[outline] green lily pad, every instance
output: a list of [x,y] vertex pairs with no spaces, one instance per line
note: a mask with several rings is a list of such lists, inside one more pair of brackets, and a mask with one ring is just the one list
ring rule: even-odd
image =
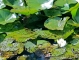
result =
[[53,17],[57,16],[61,16],[61,11],[58,9],[51,9],[47,10],[44,10],[45,15],[49,17],[53,16]]
[[6,38],[3,42],[0,43],[0,50],[3,51],[15,51],[19,49],[20,45],[20,43],[15,43],[17,42],[13,43],[14,39],[10,38]]
[[42,44],[47,43],[47,41],[43,40],[37,40],[37,45],[41,45]]
[[79,44],[79,39],[77,38],[76,38],[71,41],[69,42],[73,45],[75,45]]
[[9,37],[7,38],[11,37],[17,41],[18,42],[24,42],[30,39],[34,39],[38,37],[37,36],[33,31],[26,29],[20,29],[22,30],[18,30],[11,32],[7,32],[7,34],[6,38]]
[[31,53],[35,52],[36,45],[30,41],[27,41],[24,45],[27,51]]
[[[75,0],[62,0],[64,1],[60,0],[56,0],[55,4],[56,6],[60,6],[62,7],[65,6],[63,5],[67,3],[70,4],[74,4],[78,2]],[[61,2],[62,2],[62,3],[61,4]]]
[[59,56],[65,53],[66,51],[66,49],[64,48],[59,48],[55,49],[52,53],[52,56]]
[[24,6],[24,1],[22,0],[3,0],[3,2],[7,5],[15,8]]
[[69,18],[70,17],[64,17],[62,21],[62,18],[56,17],[52,18],[48,18],[44,23],[44,26],[49,29],[52,30],[63,30],[64,27],[66,22]]
[[0,12],[0,24],[4,25],[4,24],[13,22],[18,18],[16,14],[15,13],[11,13],[9,10],[5,9],[1,9]]

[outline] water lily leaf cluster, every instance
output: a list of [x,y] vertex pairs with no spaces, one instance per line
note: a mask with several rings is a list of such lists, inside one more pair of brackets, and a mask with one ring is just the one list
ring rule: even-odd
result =
[[[50,52],[53,58],[49,58],[53,60],[56,59],[58,59],[58,57],[69,58],[79,58],[76,56],[79,56],[79,38],[79,2],[76,0],[44,0],[12,0],[1,0],[0,3],[0,50],[3,55],[0,59],[2,59],[4,57],[8,58],[12,56],[17,54],[21,54],[24,51],[26,51],[30,53],[34,53],[38,55],[37,52],[37,50],[42,50],[43,54],[47,57],[48,53]],[[61,47],[57,44],[57,40],[63,38],[61,39],[65,39],[66,43],[67,43],[66,46]],[[22,56],[18,58],[16,59],[18,60],[27,59],[23,56]],[[50,42],[51,41],[53,42]]]

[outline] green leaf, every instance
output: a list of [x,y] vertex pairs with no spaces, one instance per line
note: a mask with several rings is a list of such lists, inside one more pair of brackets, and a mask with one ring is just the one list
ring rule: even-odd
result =
[[73,45],[75,45],[79,44],[79,39],[77,38],[75,38],[71,41],[69,42]]
[[38,10],[34,9],[31,9],[27,7],[19,7],[21,8],[11,9],[11,12],[17,13],[25,15],[29,16],[28,15],[36,13]]
[[65,10],[69,10],[70,8],[69,9],[69,4],[66,3],[66,5],[65,3],[63,8],[60,9]]
[[67,31],[65,31],[67,32],[63,34],[63,38],[65,39],[69,37],[74,31],[74,29],[71,30]]
[[71,33],[74,33],[75,26],[74,28],[73,26],[68,24],[68,20],[64,28],[63,33],[64,31],[63,38],[65,39],[69,37],[71,35],[73,34]]
[[47,41],[43,40],[37,40],[37,45],[41,45],[42,44],[47,43]]
[[35,30],[35,33],[39,35],[37,36],[43,37],[41,38],[52,39],[57,39],[62,37],[63,33],[60,31],[56,31],[44,30]]
[[73,4],[78,2],[75,0],[66,0],[68,4]]
[[9,12],[11,11],[5,9],[1,9],[0,12],[0,24],[5,25],[6,23],[10,23],[15,21],[17,17],[18,16],[14,13]]
[[78,8],[76,8],[71,11],[72,17],[75,22],[77,22],[75,19],[77,12]]
[[24,6],[24,1],[22,0],[3,0],[3,1],[5,4],[14,8],[20,7]]
[[38,49],[46,49],[46,48],[51,46],[50,42],[49,42],[45,40],[37,40],[37,45]]
[[13,43],[14,39],[10,38],[6,38],[3,42],[0,43],[0,50],[3,51],[15,51],[19,49],[20,45],[20,43],[15,43],[17,42]]
[[[65,0],[61,1],[63,0],[57,0],[57,2],[56,0],[54,4],[57,6],[65,6],[63,5],[67,2]],[[61,4],[61,2],[62,2],[62,3]]]
[[52,50],[52,56],[59,56],[65,53],[66,51],[66,49],[64,48],[57,48],[56,50],[55,48],[53,52]]
[[26,0],[27,6],[14,9],[11,10],[11,12],[19,13],[24,15],[28,15],[33,14],[41,10],[43,10],[43,7],[42,9],[41,4],[46,3],[44,2],[48,2],[48,0],[43,0],[39,1],[35,0]]
[[24,45],[28,52],[32,53],[36,51],[35,50],[36,45],[30,41],[27,41]]
[[0,9],[4,8],[5,7],[7,6],[4,4],[3,0],[1,0],[0,3]]
[[57,16],[61,16],[61,11],[58,9],[59,10],[55,9],[51,9],[47,10],[44,10],[45,15],[49,17],[53,16],[53,17]]
[[76,13],[75,17],[74,17],[77,23],[79,23],[79,7],[76,12]]
[[21,25],[20,21],[15,21],[17,22],[9,23],[8,23],[4,25],[0,25],[0,33],[5,33],[3,32],[7,33],[5,32],[10,32],[22,29],[23,28],[24,28],[22,24]]
[[[74,4],[78,2],[75,0],[62,0],[64,1],[60,0],[57,0],[55,3],[56,6],[60,6],[62,7],[65,6],[63,5],[67,3],[70,4]],[[62,3],[61,4],[61,2],[62,2]]]
[[1,42],[5,39],[6,35],[7,34],[1,33],[0,36],[0,42]]
[[26,2],[29,8],[36,9],[36,10],[43,9],[44,9],[41,5],[49,2],[49,3],[53,4],[53,0],[49,1],[51,0],[47,1],[49,0],[39,0],[41,1],[37,0],[26,0]]
[[36,9],[36,10],[40,9],[40,5],[41,3],[40,2],[42,1],[34,0],[25,0],[29,8]]
[[72,20],[70,20],[69,19],[68,24],[74,26],[75,27],[79,27],[79,24],[76,22]]
[[34,39],[37,38],[37,35],[32,31],[28,29],[22,29],[15,31],[11,32],[7,32],[7,37],[5,38],[9,37],[8,38],[12,37],[14,39],[18,42],[24,42],[30,39]]
[[64,26],[66,22],[69,18],[70,17],[64,17],[62,21],[62,18],[56,17],[52,18],[49,18],[44,22],[44,26],[49,29],[52,30],[63,30]]

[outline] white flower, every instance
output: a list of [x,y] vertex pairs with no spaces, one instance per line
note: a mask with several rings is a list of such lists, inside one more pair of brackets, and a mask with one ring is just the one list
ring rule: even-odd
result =
[[78,2],[79,4],[79,0],[75,0]]
[[41,5],[42,9],[50,9],[52,6],[54,0],[49,0],[49,1],[42,4]]
[[64,47],[67,43],[66,42],[62,37],[61,39],[57,40],[57,42],[60,47]]

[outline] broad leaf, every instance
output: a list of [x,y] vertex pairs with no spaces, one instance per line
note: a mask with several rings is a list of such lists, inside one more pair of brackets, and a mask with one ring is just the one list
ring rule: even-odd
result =
[[22,29],[23,28],[24,28],[22,24],[18,21],[12,23],[8,23],[4,25],[0,25],[0,33],[6,32],[4,33],[9,32],[10,32]]
[[0,24],[5,25],[3,24],[14,22],[16,20],[17,16],[15,13],[11,13],[10,11],[5,9],[1,9],[0,12]]
[[0,42],[1,42],[5,39],[6,35],[7,34],[1,33],[0,36]]
[[36,45],[30,41],[27,41],[24,45],[28,52],[32,53],[36,51],[35,50]]
[[[69,4],[73,4],[78,2],[75,0],[62,0],[64,1],[60,0],[57,0],[55,3],[56,6],[59,6],[63,7],[64,5],[64,4],[68,3]],[[61,2],[62,2],[62,3],[61,4]]]
[[53,51],[52,52],[52,56],[59,56],[65,53],[66,52],[66,48],[58,48]]
[[27,7],[19,7],[21,8],[11,9],[11,12],[19,13],[20,14],[27,15],[28,17],[28,15],[36,13],[38,10],[34,9],[31,9]]
[[13,32],[7,32],[7,37],[5,38],[10,37],[12,37],[14,39],[18,42],[24,42],[30,39],[34,39],[38,37],[37,36],[33,31],[26,29],[20,29],[22,30],[18,30]]
[[[26,7],[22,7],[10,10],[12,11],[10,12],[20,13],[21,14],[28,15],[33,14],[41,10],[43,10],[42,6],[40,6],[44,3],[49,2],[47,0],[43,0],[39,1],[35,0],[26,0],[27,6]],[[53,3],[53,2],[52,1],[52,3]]]
[[[50,5],[48,4],[49,2],[52,6],[53,2],[53,0],[48,0],[50,1],[46,0],[39,0],[41,1],[37,0],[26,0],[26,2],[29,8],[36,9],[36,10],[43,9],[45,8],[46,10],[45,6],[46,7],[49,8],[49,6],[48,7],[44,4],[46,4]],[[43,3],[45,7],[41,7],[43,6],[42,5]]]
[[20,43],[13,43],[14,40],[11,38],[7,38],[2,42],[0,44],[0,50],[3,51],[15,51],[19,49],[20,45]]
[[44,30],[37,30],[35,31],[37,35],[38,33],[38,37],[39,36],[43,38],[50,39],[56,39],[61,38],[63,33],[60,31],[56,31]]
[[45,15],[49,17],[53,16],[53,17],[57,16],[61,16],[61,11],[58,9],[51,9],[47,10],[44,10]]
[[70,8],[69,9],[69,4],[66,3],[66,5],[65,3],[63,8],[60,8],[64,10],[69,10]]
[[68,24],[74,26],[75,27],[79,27],[79,24],[76,22],[72,20],[70,20],[69,19]]
[[45,21],[44,26],[49,29],[52,30],[63,30],[64,27],[66,22],[69,18],[70,17],[64,17],[62,21],[62,18],[56,17],[52,18],[49,18]]
[[77,38],[75,38],[71,41],[69,42],[73,45],[75,45],[79,44],[79,39]]
[[[56,2],[55,0],[55,5],[58,6],[62,6],[67,2],[65,0],[61,1],[63,0],[57,0]],[[61,4],[61,2],[62,2],[62,3]]]
[[19,7],[24,6],[24,1],[22,0],[3,0],[3,2],[7,5],[15,8]]
[[71,11],[72,17],[75,22],[77,22],[76,18],[78,15],[77,16],[78,11],[77,13],[78,9],[79,8],[76,8]]

